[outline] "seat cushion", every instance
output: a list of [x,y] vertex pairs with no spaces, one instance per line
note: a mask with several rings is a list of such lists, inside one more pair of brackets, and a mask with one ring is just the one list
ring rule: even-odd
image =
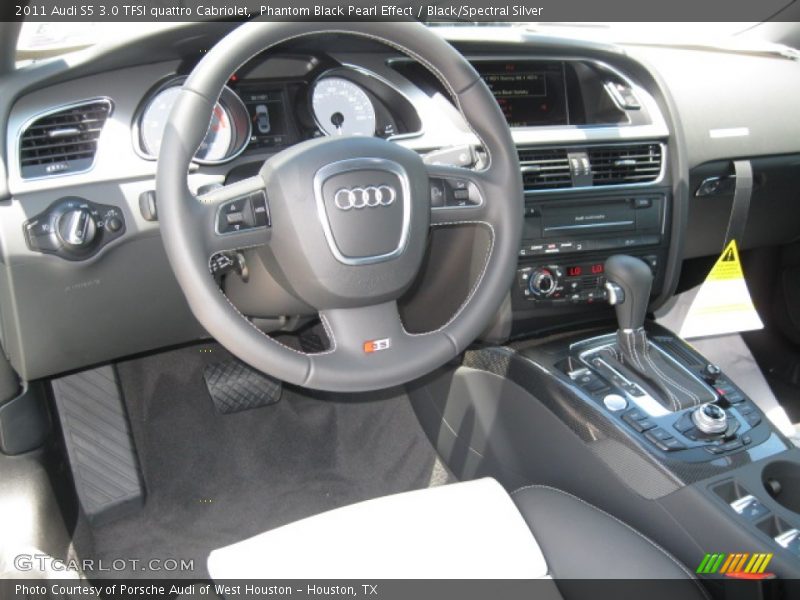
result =
[[[546,486],[530,486],[513,492],[512,497],[543,551],[552,577],[557,580],[604,579],[631,579],[683,580],[662,588],[662,595],[657,584],[648,589],[648,600],[662,597],[707,598],[705,590],[687,569],[666,551],[639,532],[611,515],[566,492]],[[575,597],[559,582],[559,589],[566,598]]]
[[293,523],[212,552],[208,559],[208,569],[212,579],[269,578],[287,579],[330,578],[353,579],[508,578],[525,579],[546,577],[548,570],[542,552],[511,498],[500,484],[492,479],[482,479],[388,496],[340,508]]

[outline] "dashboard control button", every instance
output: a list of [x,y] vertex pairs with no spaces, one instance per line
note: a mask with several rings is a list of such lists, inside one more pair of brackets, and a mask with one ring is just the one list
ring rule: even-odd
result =
[[139,205],[142,216],[146,221],[157,221],[158,219],[156,200],[156,192],[151,190],[142,193],[139,197]]
[[79,197],[64,197],[54,202],[40,214],[36,215],[24,224],[25,237],[28,247],[35,252],[54,254],[67,260],[83,260],[95,254],[106,244],[124,234],[125,230],[124,218],[120,209],[114,206],[98,204]]
[[528,288],[533,295],[538,298],[547,298],[554,295],[558,287],[558,279],[557,270],[549,267],[538,267],[532,271],[529,279]]
[[97,224],[89,209],[82,207],[68,210],[59,217],[57,223],[56,231],[63,244],[69,248],[75,249],[79,249],[87,247],[94,241],[97,231]]
[[109,231],[113,232],[117,232],[121,230],[123,225],[121,220],[116,217],[112,217],[106,221],[106,227]]

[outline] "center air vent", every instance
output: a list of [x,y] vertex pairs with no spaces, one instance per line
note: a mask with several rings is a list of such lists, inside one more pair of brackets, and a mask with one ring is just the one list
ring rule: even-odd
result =
[[542,190],[572,187],[572,180],[569,163],[567,149],[563,148],[549,149],[527,148],[519,148],[518,151],[522,174],[524,190]]
[[568,146],[557,148],[519,147],[518,152],[525,191],[540,191],[600,186],[641,184],[657,181],[662,171],[663,152],[661,143],[619,144],[599,146]]
[[650,142],[650,144],[591,147],[587,149],[593,180],[594,186],[640,183],[655,181],[661,172],[662,150],[660,144]]
[[111,112],[112,106],[110,100],[102,100],[90,101],[51,112],[38,118],[28,125],[21,135],[19,142],[19,156],[22,178],[35,178],[67,173],[73,173],[88,170],[93,164],[97,148],[97,141],[108,116]]

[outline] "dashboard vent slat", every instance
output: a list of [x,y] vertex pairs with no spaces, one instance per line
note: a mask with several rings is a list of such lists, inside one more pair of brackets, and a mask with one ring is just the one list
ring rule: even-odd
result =
[[569,162],[566,148],[550,149],[528,148],[518,148],[518,153],[521,167],[524,187],[525,191],[534,190],[541,190],[571,187],[572,183]]
[[659,143],[632,145],[620,145],[600,147],[589,147],[587,151],[591,167],[594,186],[615,185],[630,183],[643,183],[657,180],[662,168],[662,148]]
[[108,100],[94,100],[64,108],[40,117],[28,125],[19,139],[19,152],[20,170],[23,178],[35,178],[67,173],[74,173],[88,170],[94,162],[98,140],[112,107]]

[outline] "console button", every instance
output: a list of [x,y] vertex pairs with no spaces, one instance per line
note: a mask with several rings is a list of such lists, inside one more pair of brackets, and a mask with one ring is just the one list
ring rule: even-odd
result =
[[656,428],[645,433],[645,437],[659,449],[666,452],[684,449],[686,446],[672,436],[666,431],[660,428]]
[[793,553],[800,556],[800,530],[793,528],[774,537],[774,539],[779,545]]
[[754,412],[754,413],[746,415],[745,418],[746,421],[750,427],[755,427],[759,425],[761,421],[761,417],[758,413]]
[[770,513],[769,509],[762,504],[755,496],[749,494],[730,503],[731,508],[738,514],[750,520],[757,520]]
[[603,402],[607,409],[611,411],[616,412],[627,408],[627,401],[621,396],[617,394],[609,394],[604,397]]
[[670,433],[665,430],[661,428],[655,428],[648,432],[645,436],[649,439],[655,439],[663,441],[669,439],[673,437]]
[[722,452],[726,452],[736,450],[743,447],[743,442],[739,439],[734,439],[734,440],[721,444],[719,447]]
[[638,420],[632,419],[628,419],[623,416],[623,419],[637,431],[637,432],[642,433],[656,427],[655,423],[648,419]]
[[624,418],[627,420],[643,420],[647,418],[647,415],[638,409],[633,409],[625,413]]
[[687,412],[672,426],[678,431],[684,434],[693,428],[694,424],[691,418],[691,412]]

